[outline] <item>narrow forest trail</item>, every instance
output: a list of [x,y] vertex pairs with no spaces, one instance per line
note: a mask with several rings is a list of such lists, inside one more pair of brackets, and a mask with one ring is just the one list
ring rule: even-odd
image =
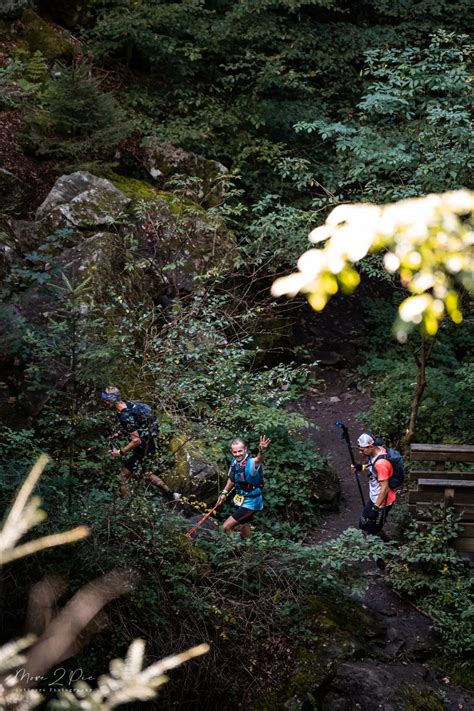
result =
[[[340,370],[327,369],[322,371],[321,377],[325,384],[325,390],[320,394],[307,395],[299,401],[298,408],[318,429],[311,428],[308,432],[308,436],[322,453],[330,456],[338,475],[341,487],[340,511],[325,514],[317,530],[309,537],[308,542],[317,543],[333,538],[349,527],[357,525],[362,507],[361,499],[356,480],[350,469],[351,462],[346,442],[341,439],[341,431],[334,423],[340,419],[349,429],[353,446],[362,428],[356,416],[367,411],[371,403],[370,397],[356,389],[355,383]],[[365,499],[367,499],[367,483],[361,476],[361,482]],[[357,457],[357,447],[354,452]]]
[[[361,565],[367,580],[367,592],[358,601],[370,614],[378,630],[365,654],[341,665],[330,683],[326,700],[327,708],[380,708],[389,711],[400,708],[398,703],[408,687],[423,690],[422,694],[434,692],[443,700],[445,711],[474,708],[474,693],[453,685],[445,672],[428,661],[433,653],[436,643],[432,620],[400,597],[385,583],[383,575],[373,561]],[[314,545],[335,537],[350,527],[357,527],[362,505],[357,483],[350,469],[350,459],[346,442],[341,439],[341,430],[334,425],[340,419],[349,429],[353,446],[363,428],[358,418],[372,405],[370,396],[358,390],[352,378],[341,370],[324,368],[318,373],[324,384],[323,393],[307,394],[294,407],[318,427],[308,429],[308,436],[322,453],[330,456],[336,469],[341,487],[340,512],[328,512],[323,515],[316,530],[305,539],[305,544]],[[367,480],[361,476],[361,485],[366,500],[368,496]],[[385,528],[390,535],[390,521]],[[387,699],[387,687],[392,689]],[[358,701],[352,706],[351,698]],[[354,453],[357,459],[357,447]]]

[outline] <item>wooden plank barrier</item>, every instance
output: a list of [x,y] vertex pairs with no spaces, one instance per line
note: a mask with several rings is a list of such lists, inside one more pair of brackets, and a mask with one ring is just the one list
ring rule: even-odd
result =
[[433,468],[411,469],[408,499],[410,513],[420,522],[427,520],[431,507],[436,503],[442,503],[446,506],[452,506],[457,514],[462,515],[461,522],[462,529],[453,545],[456,550],[462,553],[474,553],[474,471],[462,471],[450,470],[445,466],[451,462],[474,463],[474,445],[414,444],[410,447],[410,456],[411,462],[429,462]]

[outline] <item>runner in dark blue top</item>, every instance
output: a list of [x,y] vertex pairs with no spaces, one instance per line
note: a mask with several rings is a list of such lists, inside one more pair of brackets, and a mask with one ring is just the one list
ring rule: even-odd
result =
[[181,494],[173,493],[161,478],[155,474],[145,471],[156,451],[155,437],[157,430],[156,418],[152,416],[150,407],[144,404],[121,399],[119,390],[115,387],[108,387],[101,394],[101,399],[107,407],[116,411],[117,421],[125,433],[129,436],[130,440],[123,448],[111,448],[111,456],[118,457],[128,455],[119,474],[120,492],[122,496],[128,496],[127,482],[134,473],[144,476],[153,484],[161,489],[166,498],[170,500],[177,500],[181,498]]
[[243,440],[239,438],[233,440],[230,448],[232,459],[229,470],[227,483],[218,499],[217,505],[223,504],[231,489],[235,488],[235,493],[233,501],[235,508],[233,513],[224,523],[224,530],[229,533],[234,530],[236,526],[240,524],[240,534],[242,538],[248,538],[251,534],[250,522],[256,511],[263,510],[263,499],[262,495],[263,481],[263,466],[264,452],[271,440],[265,436],[260,436],[258,457],[250,457]]

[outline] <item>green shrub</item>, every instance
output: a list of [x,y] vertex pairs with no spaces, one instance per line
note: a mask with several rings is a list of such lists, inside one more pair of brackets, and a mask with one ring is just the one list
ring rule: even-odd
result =
[[457,659],[474,651],[474,577],[471,573],[468,563],[463,562],[450,545],[458,533],[460,524],[452,509],[445,511],[443,507],[433,507],[430,520],[421,524],[411,521],[402,541],[396,548],[390,548],[387,560],[386,577],[393,587],[413,598],[419,606],[433,618],[435,626],[441,637],[443,652]]
[[102,157],[111,153],[116,146],[131,130],[126,120],[124,111],[112,95],[101,90],[99,80],[94,77],[91,67],[84,63],[71,66],[59,65],[54,73],[54,78],[49,81],[44,92],[42,104],[27,121],[24,134],[24,139],[28,148],[41,157],[57,157],[78,160],[82,158],[92,158],[101,153]]

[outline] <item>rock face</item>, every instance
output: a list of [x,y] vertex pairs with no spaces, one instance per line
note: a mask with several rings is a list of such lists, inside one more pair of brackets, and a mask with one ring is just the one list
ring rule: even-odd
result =
[[149,139],[144,150],[144,165],[149,174],[160,188],[168,185],[171,178],[180,175],[183,179],[185,195],[201,205],[211,207],[222,203],[225,196],[225,178],[228,172],[226,167],[215,161],[207,159],[202,156],[186,151],[167,142],[158,142],[153,139]]
[[0,7],[0,17],[2,18],[11,19],[20,15],[23,10],[29,7],[33,4],[31,0],[2,0]]
[[194,287],[195,276],[207,273],[209,269],[219,267],[226,263],[231,264],[236,251],[235,238],[218,219],[209,217],[206,212],[196,205],[180,201],[171,193],[163,193],[150,207],[145,219],[141,223],[137,233],[143,250],[153,255],[153,260],[160,270],[167,266],[166,275],[171,293],[177,294],[183,291],[191,291]]
[[[121,183],[129,188],[131,197],[125,194],[111,181],[82,170],[59,178],[44,201],[37,209],[35,221],[9,218],[9,246],[0,252],[0,272],[6,275],[11,271],[14,278],[5,284],[4,296],[7,304],[1,319],[4,326],[0,335],[0,361],[9,368],[19,359],[18,368],[23,367],[22,357],[28,352],[20,348],[22,332],[12,326],[21,323],[27,329],[48,329],[48,318],[55,318],[61,308],[62,291],[54,287],[64,287],[63,274],[76,286],[89,278],[88,295],[96,304],[109,303],[111,288],[123,283],[124,300],[158,302],[160,296],[167,293],[175,294],[195,288],[195,277],[222,265],[228,259],[232,259],[236,248],[235,239],[220,221],[195,203],[173,193],[160,191],[148,184],[149,191],[143,196],[143,184],[120,177]],[[207,485],[210,480],[215,481],[216,473],[195,448],[184,453],[189,490],[206,496],[215,484]],[[4,175],[16,185],[18,181],[4,170]],[[133,206],[142,208],[139,217],[134,214]],[[43,376],[54,379],[54,374],[45,372]],[[129,268],[124,281],[124,267],[128,264]]]
[[184,435],[174,438],[171,443],[171,449],[175,456],[176,465],[167,477],[167,483],[173,489],[187,496],[193,495],[199,500],[208,504],[215,503],[217,497],[218,483],[218,470],[207,461],[203,449],[197,441],[187,441]]
[[318,708],[322,711],[352,711],[356,709],[384,709],[384,711],[407,711],[411,709],[429,709],[433,711],[442,711],[447,708],[472,708],[472,695],[444,686],[437,682],[434,670],[422,664],[411,662],[409,669],[402,663],[388,665],[369,659],[361,662],[349,662],[340,664],[327,686],[323,698],[319,700]]
[[78,244],[63,253],[59,259],[60,268],[73,283],[84,281],[87,277],[91,277],[91,285],[95,300],[101,302],[106,300],[108,290],[120,277],[125,261],[125,248],[122,240],[117,234],[103,231],[84,239]]
[[40,51],[48,61],[53,61],[57,59],[71,57],[74,51],[72,43],[63,34],[58,31],[51,25],[30,9],[25,9],[21,16],[21,20],[24,27],[25,37],[31,53]]
[[56,182],[53,188],[36,212],[36,220],[41,221],[49,219],[53,226],[60,227],[70,226],[82,229],[92,229],[112,224],[128,207],[130,200],[109,181],[95,176],[85,171],[78,171],[69,175],[61,176]]

